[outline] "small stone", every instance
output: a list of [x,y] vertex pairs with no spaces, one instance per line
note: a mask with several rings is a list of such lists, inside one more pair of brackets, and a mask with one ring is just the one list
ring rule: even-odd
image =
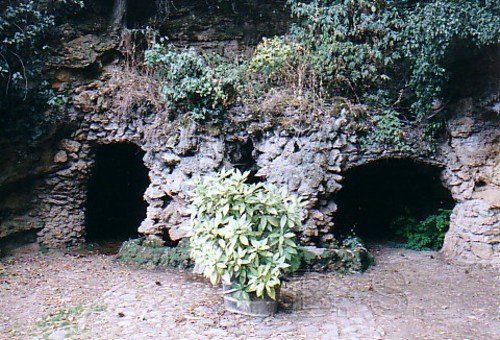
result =
[[283,325],[276,328],[276,332],[277,331],[281,333],[284,333],[294,331],[296,328],[296,326],[292,324],[286,324],[288,325]]
[[54,162],[57,163],[63,163],[67,162],[68,158],[67,153],[65,151],[61,150],[62,151],[57,152],[55,156],[54,157]]
[[326,248],[320,248],[312,246],[305,246],[301,248],[304,252],[308,252],[309,253],[314,257],[314,256],[319,257],[325,252]]
[[476,242],[472,242],[471,245],[471,249],[473,254],[474,254],[478,257],[485,260],[490,259],[493,255],[494,254],[492,246],[488,244],[484,243]]
[[166,165],[173,166],[177,164],[181,161],[181,158],[178,156],[172,153],[167,153],[162,155],[162,158]]
[[304,327],[303,331],[307,334],[305,335],[316,335],[319,333],[319,329],[316,326],[311,325]]
[[52,333],[49,335],[48,339],[53,340],[62,340],[67,339],[67,334],[65,330],[61,329],[62,330],[57,330]]
[[113,131],[118,130],[119,127],[118,124],[114,123],[110,123],[103,128],[107,131]]
[[82,144],[76,141],[66,139],[61,142],[61,147],[65,150],[71,153],[75,153],[78,152]]
[[145,195],[148,197],[153,198],[160,198],[166,196],[166,193],[156,186],[150,186],[146,191]]

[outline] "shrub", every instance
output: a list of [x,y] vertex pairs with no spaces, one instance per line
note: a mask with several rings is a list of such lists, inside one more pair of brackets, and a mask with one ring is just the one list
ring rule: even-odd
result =
[[[68,15],[73,15],[85,6],[83,0],[45,0],[37,1],[17,0],[0,5],[0,22],[0,111],[21,111],[32,110],[36,107],[39,108],[41,103],[49,101],[53,96],[48,95],[48,84],[43,73],[43,69],[47,54],[50,49],[49,43],[56,24]],[[22,103],[32,99],[32,104],[21,108]]]
[[306,2],[299,0],[289,0],[292,12],[300,21],[290,29],[291,39],[304,46],[311,66],[321,78],[321,82],[328,88],[330,93],[348,96],[360,101],[365,94],[382,88],[391,94],[389,102],[400,104],[394,108],[407,113],[407,106],[411,107],[411,113],[419,120],[424,119],[431,111],[433,101],[441,99],[448,75],[445,65],[446,59],[457,44],[465,44],[468,48],[477,49],[490,45],[498,44],[500,40],[499,2],[462,0],[404,1],[380,0],[376,1],[358,0],[314,0]]
[[[295,21],[287,35],[265,39],[257,46],[251,59],[243,66],[191,50],[183,50],[156,43],[146,54],[146,64],[157,67],[165,83],[160,92],[164,100],[177,112],[189,112],[196,120],[217,119],[237,98],[259,113],[266,113],[264,105],[259,105],[263,97],[279,103],[286,102],[288,97],[297,99],[301,108],[307,107],[300,102],[312,99],[314,106],[325,106],[333,101],[366,103],[368,115],[352,118],[370,126],[364,142],[394,145],[399,150],[409,149],[409,138],[429,141],[443,117],[441,109],[432,111],[433,103],[446,103],[444,95],[449,74],[447,67],[452,53],[460,45],[475,50],[499,44],[500,38],[499,5],[496,1],[448,0],[417,1],[411,0],[398,1],[390,0],[288,0]],[[404,133],[403,128],[416,131],[427,130],[420,136]],[[424,146],[432,151],[431,142]],[[283,100],[274,99],[284,93]],[[292,106],[282,109],[294,111]]]
[[364,148],[370,148],[375,144],[392,146],[395,150],[402,151],[408,151],[412,148],[408,143],[406,136],[405,126],[401,118],[401,113],[391,106],[390,100],[390,96],[387,91],[379,90],[374,94],[370,94],[363,96],[368,106],[369,110],[361,123],[362,129],[367,132],[361,139],[361,143]]
[[163,99],[171,109],[176,110],[181,113],[189,112],[192,118],[199,121],[209,118],[217,119],[234,101],[236,94],[236,88],[240,79],[240,69],[238,65],[229,62],[220,57],[203,54],[193,49],[178,49],[174,47],[157,43],[145,52],[145,61],[146,65],[154,67],[158,72],[163,84],[160,90]]
[[317,0],[306,2],[290,0],[292,13],[301,21],[291,28],[291,37],[306,48],[308,61],[325,86],[334,94],[339,95],[357,96],[357,92],[364,92],[388,79],[386,72],[398,56],[394,45],[401,22],[396,11],[390,9],[384,1],[348,0],[327,1]]
[[187,239],[182,239],[175,247],[161,246],[153,246],[146,243],[143,238],[125,241],[120,248],[117,259],[125,263],[137,264],[142,265],[157,266],[163,268],[173,268],[184,269],[192,267],[192,262],[189,256],[190,247]]
[[[410,149],[410,138],[425,142],[423,146],[429,151],[433,150],[432,138],[440,126],[440,115],[433,111],[433,103],[446,103],[444,95],[449,75],[446,65],[457,45],[475,50],[498,44],[500,40],[499,2],[462,0],[453,1],[441,0],[426,1],[360,0],[288,0],[292,13],[298,19],[285,37],[264,40],[257,48],[251,63],[251,70],[260,73],[274,84],[290,88],[290,82],[275,82],[286,76],[299,79],[298,83],[292,83],[295,93],[309,91],[319,96],[308,96],[328,102],[340,96],[367,106],[367,114],[360,117],[352,117],[366,134],[362,140],[366,147],[374,143],[393,146],[398,150],[403,151]],[[419,133],[405,134],[405,128]]]
[[282,37],[276,37],[268,39],[264,38],[260,44],[258,44],[249,62],[248,68],[250,72],[260,73],[268,82],[277,82],[282,81],[288,78],[296,77],[297,75],[295,71],[297,68],[300,61],[301,52],[303,49],[299,44],[289,41]]
[[242,173],[237,170],[224,170],[217,175],[196,180],[191,199],[192,228],[191,245],[191,257],[195,263],[195,271],[204,274],[214,285],[222,281],[239,291],[242,297],[248,299],[252,293],[259,297],[269,296],[272,300],[276,298],[276,289],[281,283],[280,278],[290,269],[291,265],[299,261],[295,236],[292,229],[300,225],[300,203],[298,199],[288,194],[286,190],[267,184],[245,184],[249,172]]
[[445,235],[449,227],[449,223],[451,210],[439,209],[437,213],[428,217],[421,221],[416,220],[413,216],[408,215],[400,217],[393,222],[392,227],[396,232],[399,235],[406,239],[405,247],[416,250],[421,250],[430,249],[437,250],[441,248],[444,240]]
[[411,91],[409,97],[413,111],[418,117],[423,117],[431,112],[432,102],[437,99],[441,99],[443,90],[449,77],[449,73],[445,66],[446,59],[457,44],[464,44],[470,49],[479,49],[486,46],[498,44],[500,40],[500,7],[496,1],[482,1],[460,0],[455,1],[443,0],[437,0],[429,2],[418,2],[401,10],[405,19],[405,29],[399,34],[403,37],[401,51],[409,67],[409,74],[406,85]]

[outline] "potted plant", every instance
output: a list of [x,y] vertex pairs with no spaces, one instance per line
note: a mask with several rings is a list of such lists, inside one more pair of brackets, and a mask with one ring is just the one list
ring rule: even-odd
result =
[[248,174],[233,169],[221,171],[219,174],[195,180],[191,198],[192,235],[190,240],[191,256],[195,263],[195,272],[201,273],[214,284],[223,283],[225,306],[229,311],[250,315],[263,316],[275,314],[282,276],[298,267],[300,261],[295,240],[295,235],[292,230],[300,225],[300,213],[301,203],[296,197],[289,195],[286,189],[263,183],[245,184]]

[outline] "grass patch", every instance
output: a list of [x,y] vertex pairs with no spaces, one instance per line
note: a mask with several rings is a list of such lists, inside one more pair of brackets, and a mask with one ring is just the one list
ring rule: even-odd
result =
[[67,327],[75,323],[77,317],[83,313],[84,309],[83,305],[78,305],[73,307],[61,309],[41,319],[37,324],[38,327],[45,330],[49,329],[53,329]]
[[97,304],[86,307],[80,304],[75,306],[67,308],[63,308],[42,318],[42,319],[38,321],[36,325],[39,330],[43,333],[43,339],[47,338],[52,332],[58,329],[66,329],[71,332],[76,330],[78,320],[85,312],[89,313],[94,312],[101,312],[106,310],[106,306],[101,304]]

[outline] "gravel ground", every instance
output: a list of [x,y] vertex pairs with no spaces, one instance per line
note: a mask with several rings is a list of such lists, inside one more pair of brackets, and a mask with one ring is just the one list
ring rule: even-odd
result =
[[283,303],[279,313],[270,318],[253,318],[232,314],[224,310],[219,288],[213,287],[202,278],[178,271],[163,271],[125,266],[116,262],[111,255],[53,252],[44,255],[31,245],[21,249],[11,256],[0,259],[0,339],[160,339],[175,338],[198,339],[251,338],[258,339],[279,338],[311,339],[500,339],[499,278],[498,268],[449,264],[438,252],[422,252],[382,247],[375,251],[377,264],[364,274],[345,276],[332,273],[304,273],[291,278],[282,287]]

